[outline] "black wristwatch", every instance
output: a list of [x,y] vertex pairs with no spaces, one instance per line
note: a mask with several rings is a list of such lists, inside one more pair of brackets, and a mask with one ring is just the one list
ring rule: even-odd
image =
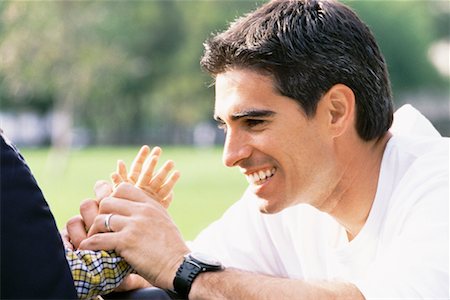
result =
[[175,292],[182,297],[187,299],[193,282],[200,273],[214,271],[218,271],[223,269],[222,264],[218,261],[204,254],[198,253],[190,253],[185,256],[183,262],[178,269],[175,277],[173,281],[173,284]]

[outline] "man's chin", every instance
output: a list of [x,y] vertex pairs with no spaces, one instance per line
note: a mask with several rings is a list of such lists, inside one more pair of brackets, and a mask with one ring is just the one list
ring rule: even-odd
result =
[[260,212],[264,214],[274,214],[279,212],[283,210],[283,207],[275,204],[278,202],[271,200],[273,201],[270,201],[266,199],[259,198],[258,200],[259,208]]

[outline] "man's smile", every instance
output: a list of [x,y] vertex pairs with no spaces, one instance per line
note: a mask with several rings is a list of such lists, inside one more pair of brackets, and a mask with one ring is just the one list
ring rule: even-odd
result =
[[260,185],[264,183],[271,177],[276,173],[276,168],[274,167],[270,169],[264,169],[257,171],[249,173],[245,172],[245,175],[249,183],[255,185]]

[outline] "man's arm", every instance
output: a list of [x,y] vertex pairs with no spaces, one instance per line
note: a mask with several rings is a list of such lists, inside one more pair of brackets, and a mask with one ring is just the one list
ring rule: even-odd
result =
[[[79,299],[89,299],[98,295],[104,295],[116,289],[132,269],[128,263],[113,251],[105,251],[73,250],[78,247],[80,241],[86,237],[86,229],[92,225],[92,220],[98,212],[98,204],[105,197],[113,193],[112,187],[107,182],[98,182],[94,188],[96,199],[85,200],[79,209],[84,217],[77,217],[78,222],[72,221],[62,233],[66,247],[66,257],[71,269]],[[155,173],[156,165],[161,154],[161,148],[155,147],[151,152],[149,146],[143,146],[138,153],[133,162],[130,173],[127,172],[125,164],[118,160],[118,169],[112,176],[113,182],[117,185],[123,182],[128,182],[137,186],[160,203],[165,207],[169,205],[171,200],[172,190],[179,177],[179,171],[170,174],[175,164],[171,161],[167,162]],[[81,237],[72,236],[71,240],[68,236],[70,232],[81,232]],[[76,226],[75,231],[72,225]]]
[[[164,289],[173,289],[173,279],[178,268],[183,260],[183,256],[189,251],[176,226],[163,208],[157,203],[140,190],[129,184],[121,184],[116,191],[116,198],[105,198],[100,205],[100,213],[94,222],[90,232],[92,236],[81,243],[80,248],[85,249],[114,249],[128,261],[137,271],[141,275],[154,285]],[[330,282],[312,282],[282,278],[278,278],[232,269],[226,269],[225,271],[202,273],[194,282],[190,295],[190,299],[270,299],[279,298],[281,294],[286,298],[309,299],[364,299],[358,289],[350,283]],[[106,214],[114,213],[113,226],[116,232],[95,234],[104,231],[104,221]]]
[[54,219],[41,191],[30,170],[16,148],[9,143],[0,133],[0,167],[1,233],[1,265],[0,298],[56,299],[75,298],[76,294],[70,270],[64,255],[64,248]]
[[229,268],[223,271],[203,273],[198,276],[193,285],[189,295],[189,299],[256,299],[260,300],[267,299],[343,299],[364,300],[363,296],[360,292],[357,287],[350,283],[333,281],[313,281],[309,282],[303,280],[273,277]]

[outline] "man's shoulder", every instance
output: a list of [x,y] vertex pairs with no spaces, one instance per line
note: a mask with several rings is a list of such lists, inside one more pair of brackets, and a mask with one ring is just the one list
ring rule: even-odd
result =
[[432,136],[407,136],[397,135],[392,138],[390,147],[392,148],[394,155],[398,156],[399,161],[407,163],[408,167],[408,171],[413,171],[420,167],[420,169],[417,175],[423,174],[428,170],[439,170],[444,171],[449,169],[450,140],[449,138]]
[[421,171],[430,170],[434,168],[445,170],[448,169],[448,164],[450,144],[449,138],[442,137],[427,118],[416,109],[410,105],[404,105],[394,113],[394,122],[390,130],[393,136],[388,143],[387,149],[392,157],[391,158],[411,170],[415,170],[416,167],[425,168]]
[[449,151],[450,141],[448,138],[436,137],[422,137],[396,136],[392,146],[392,155],[396,157],[390,161],[391,165],[390,170],[394,173],[393,190],[390,202],[391,211],[395,211],[396,218],[401,220],[400,215],[406,216],[419,208],[425,213],[429,210],[424,210],[423,207],[433,207],[438,210],[443,210],[448,211],[449,188]]
[[434,156],[437,158],[441,158],[449,154],[450,139],[445,137],[437,136],[420,136],[394,135],[392,138],[392,147],[398,150],[400,155],[408,155],[416,159],[422,159],[423,157]]

